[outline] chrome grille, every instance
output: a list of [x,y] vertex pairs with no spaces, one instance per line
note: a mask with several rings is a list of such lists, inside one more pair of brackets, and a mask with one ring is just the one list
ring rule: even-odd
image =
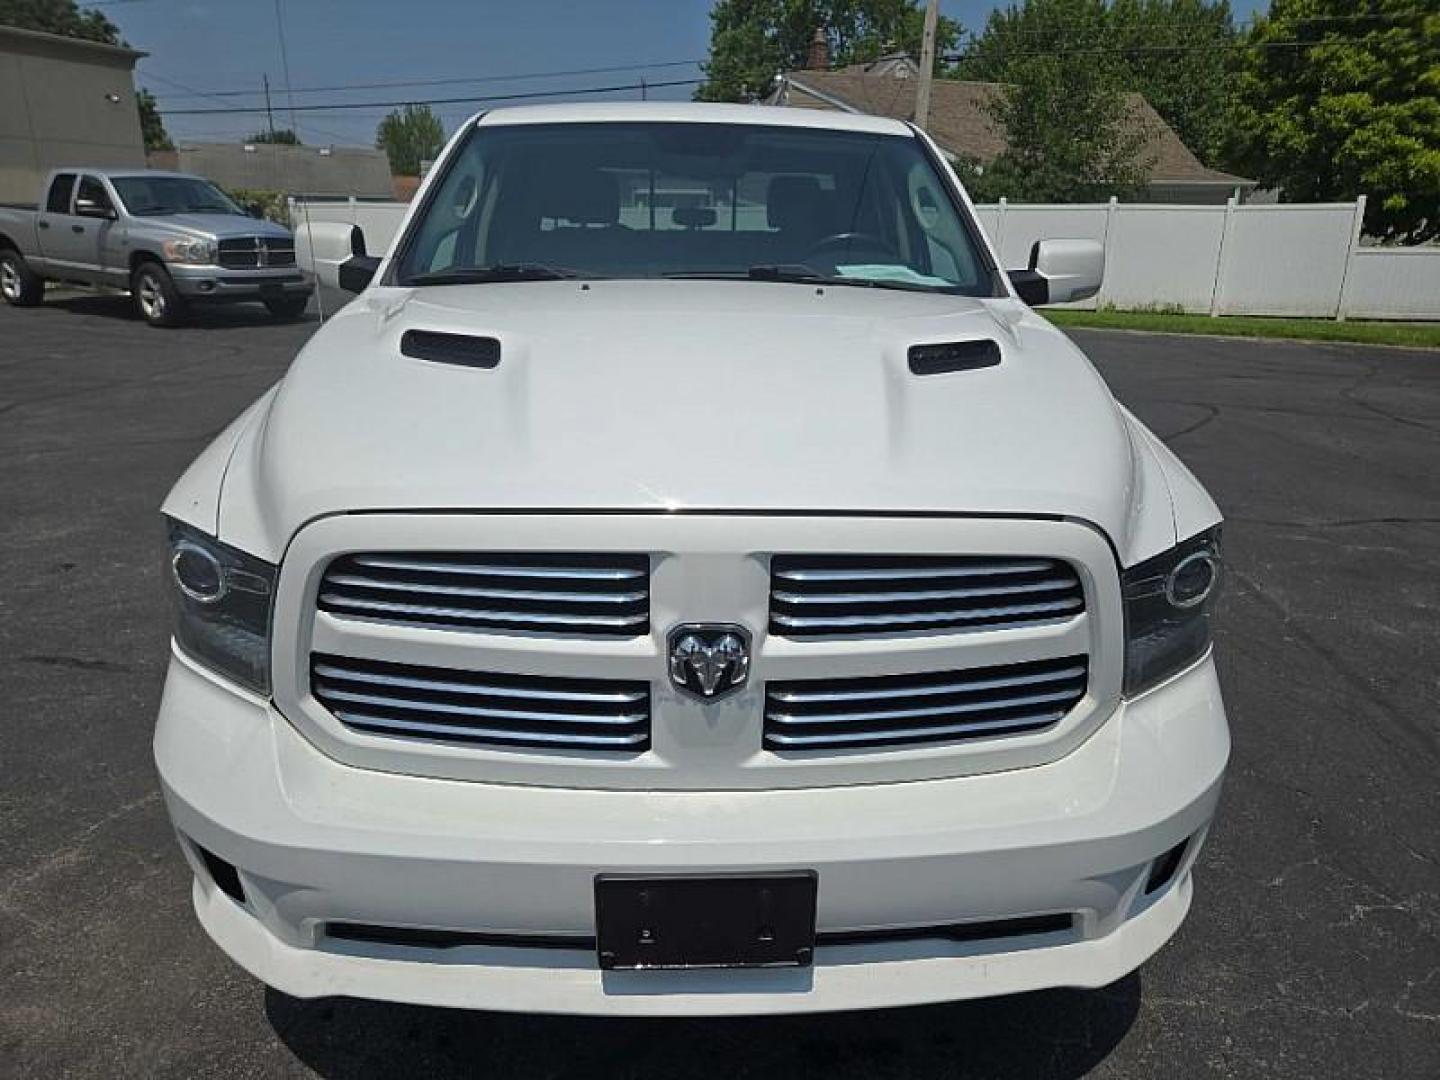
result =
[[1084,593],[1073,567],[1060,559],[1020,557],[932,556],[775,555],[772,559],[770,633],[787,637],[830,636],[867,636],[1030,624],[1071,617],[1084,610]]
[[1086,656],[926,674],[777,682],[767,683],[763,744],[770,750],[803,751],[887,747],[1034,732],[1055,724],[1081,700],[1087,689],[1088,667]]
[[277,237],[240,237],[220,240],[217,245],[219,265],[227,269],[250,269],[274,267],[292,267],[296,265],[296,259],[293,239]]
[[311,656],[311,690],[316,699],[349,728],[369,733],[413,739],[538,748],[638,752],[648,749],[650,741],[650,695],[648,683],[637,681],[579,679],[484,673],[349,658],[316,653]]
[[327,567],[319,592],[318,607],[334,615],[400,624],[483,630],[514,630],[553,635],[601,635],[631,637],[649,633],[649,559],[645,554],[367,553],[339,557]]

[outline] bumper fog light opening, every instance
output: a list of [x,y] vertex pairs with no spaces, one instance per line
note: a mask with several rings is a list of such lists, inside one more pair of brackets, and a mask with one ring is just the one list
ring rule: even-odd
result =
[[213,883],[224,893],[238,904],[246,904],[246,896],[236,867],[193,841],[192,843]]
[[1153,862],[1144,888],[1144,895],[1149,896],[1161,889],[1173,879],[1181,864],[1189,844],[1188,838],[1162,855]]

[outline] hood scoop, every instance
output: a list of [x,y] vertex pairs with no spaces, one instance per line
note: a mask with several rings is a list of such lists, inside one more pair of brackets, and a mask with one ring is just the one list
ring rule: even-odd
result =
[[501,346],[497,338],[412,329],[404,332],[401,338],[400,351],[405,356],[426,361],[473,368],[490,369],[497,367],[500,361]]
[[974,370],[999,365],[1001,361],[1001,353],[998,343],[989,338],[965,341],[912,345],[908,351],[908,366],[913,374],[923,376]]

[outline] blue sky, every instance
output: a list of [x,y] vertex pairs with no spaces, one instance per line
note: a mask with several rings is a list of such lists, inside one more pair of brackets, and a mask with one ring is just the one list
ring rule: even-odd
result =
[[[362,102],[507,94],[695,78],[707,48],[709,0],[381,0],[281,0],[291,84],[298,89],[408,80],[487,80],[441,85],[392,87],[294,94],[295,103]],[[247,107],[264,104],[261,95],[205,97],[196,92],[258,91],[264,75],[269,74],[277,126],[289,126],[274,0],[110,0],[98,4],[131,44],[151,54],[138,65],[137,82],[155,93],[163,109]],[[370,144],[384,108],[297,113],[299,130],[306,143]],[[233,139],[263,128],[262,114],[166,116],[172,136]],[[942,11],[969,29],[979,29],[996,3],[983,0],[942,0]],[[650,68],[545,78],[516,78],[530,73],[656,64]],[[449,129],[482,106],[476,102],[435,107]],[[1231,0],[1238,20],[1267,5],[1265,0]],[[651,90],[651,97],[689,97],[690,86]],[[602,96],[617,99],[639,97],[633,91]]]

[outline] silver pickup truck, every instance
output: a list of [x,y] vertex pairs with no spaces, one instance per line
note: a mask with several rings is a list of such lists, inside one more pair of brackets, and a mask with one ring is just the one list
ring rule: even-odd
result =
[[152,325],[169,327],[183,321],[192,303],[261,301],[276,319],[291,319],[303,314],[313,285],[296,265],[294,236],[282,226],[250,216],[213,183],[198,176],[158,171],[70,168],[50,173],[39,206],[0,204],[0,294],[11,305],[28,306],[42,302],[46,280],[129,289],[139,316]]

